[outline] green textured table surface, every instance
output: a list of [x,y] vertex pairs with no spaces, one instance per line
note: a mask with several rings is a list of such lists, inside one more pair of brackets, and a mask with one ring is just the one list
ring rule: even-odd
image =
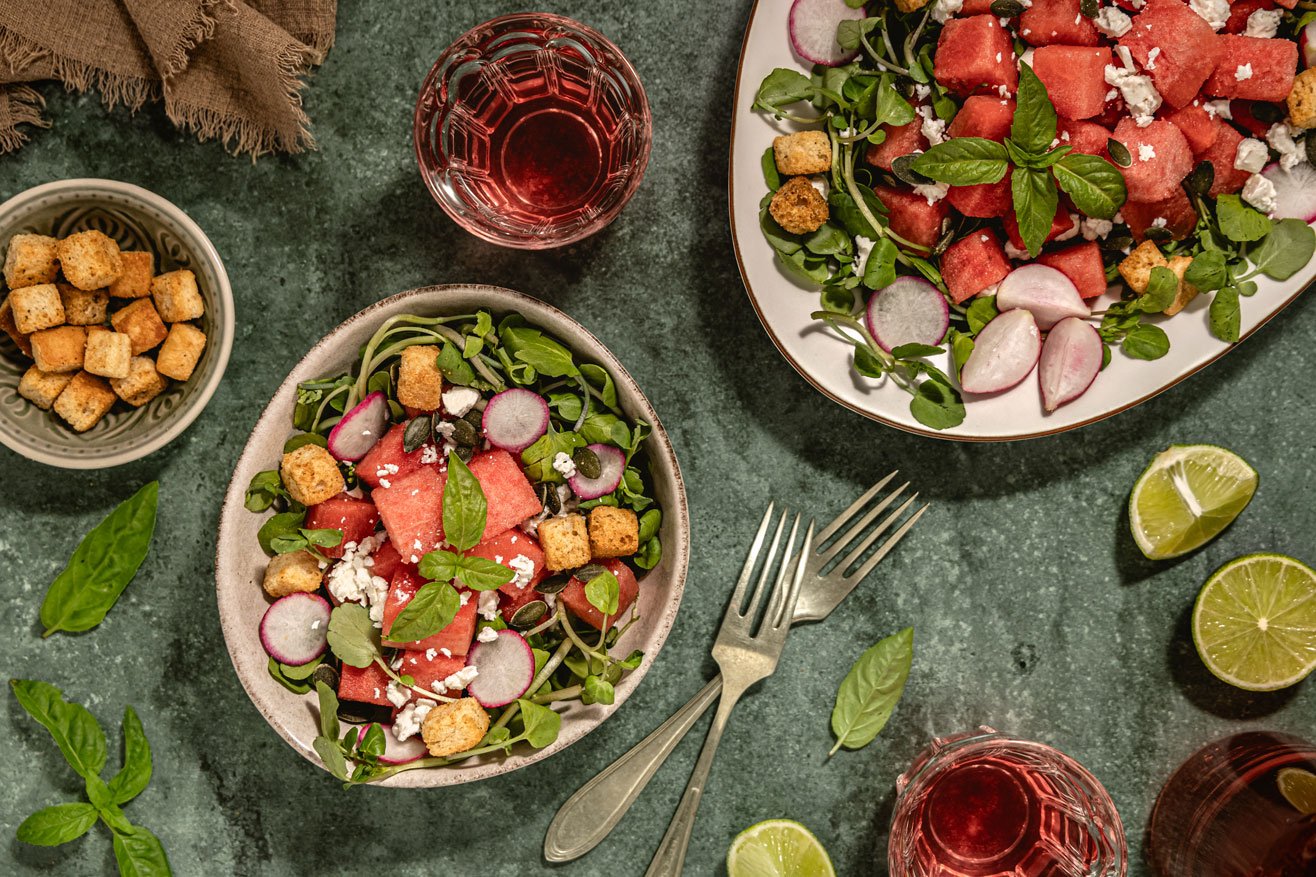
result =
[[[906,436],[837,408],[807,386],[776,353],[748,306],[731,253],[725,203],[729,107],[746,3],[622,4],[594,0],[556,8],[602,29],[635,61],[654,108],[654,156],[642,188],[612,228],[577,247],[540,254],[498,250],[459,231],[431,201],[416,172],[409,128],[418,83],[441,48],[477,21],[520,7],[510,3],[342,4],[337,44],[305,93],[321,151],[252,163],[173,130],[158,109],[105,112],[98,99],[44,86],[55,126],[0,163],[0,197],[61,177],[106,176],[150,187],[191,213],[225,257],[237,301],[238,330],[227,377],[208,409],[174,445],[123,469],[87,474],[50,469],[0,450],[0,667],[5,675],[48,679],[114,727],[126,703],[139,709],[156,754],[155,780],[126,812],[162,837],[178,874],[642,874],[688,777],[705,724],[686,740],[622,824],[601,847],[576,864],[549,868],[540,857],[545,827],[563,799],[682,704],[713,671],[708,649],[759,512],[772,497],[827,518],[880,474],[899,466],[934,508],[873,579],[826,622],[797,631],[775,676],[741,702],[719,754],[691,845],[688,874],[717,874],[733,834],[761,818],[800,818],[826,843],[841,874],[882,874],[894,780],[929,738],[983,723],[1055,744],[1085,763],[1109,788],[1129,832],[1132,874],[1147,873],[1140,854],[1147,812],[1168,771],[1200,743],[1239,727],[1272,727],[1310,735],[1316,708],[1310,682],[1275,695],[1246,695],[1214,681],[1199,664],[1187,628],[1198,586],[1225,559],[1267,549],[1316,561],[1313,430],[1316,306],[1302,299],[1231,356],[1162,396],[1113,420],[1058,437],[1013,445],[960,445]],[[417,285],[479,281],[516,288],[566,309],[611,346],[641,384],[669,429],[689,485],[694,550],[681,618],[644,684],[605,726],[546,763],[475,786],[423,792],[368,788],[347,792],[288,749],[251,706],[230,667],[215,611],[212,552],[220,498],[257,413],[302,352],[339,321],[376,299]],[[1257,499],[1223,538],[1178,563],[1145,563],[1127,535],[1126,492],[1149,458],[1170,442],[1218,442],[1241,453],[1262,472]],[[107,621],[89,635],[40,638],[35,616],[43,590],[86,530],[144,480],[161,480],[160,520],[151,556]],[[27,812],[81,793],[48,736],[6,696],[0,769],[0,873],[113,873],[111,847],[103,829],[53,851],[27,847],[12,836]],[[886,731],[868,749],[827,758],[831,699],[850,662],[874,640],[913,624],[918,652],[905,696]]]

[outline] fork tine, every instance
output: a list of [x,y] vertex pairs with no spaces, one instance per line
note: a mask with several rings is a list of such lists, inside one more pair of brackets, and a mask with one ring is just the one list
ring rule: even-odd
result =
[[852,565],[857,562],[873,543],[904,514],[919,497],[916,492],[872,529],[855,547],[846,557],[837,564],[836,569],[843,573]]
[[775,509],[775,502],[770,502],[747,556],[746,561],[729,604],[726,617],[730,618],[733,613],[738,614],[744,601],[744,596],[748,583],[751,578]]
[[831,546],[818,553],[819,557],[825,564],[845,549],[846,545],[864,533],[872,522],[878,518],[902,493],[909,486],[910,482],[906,482],[896,488],[886,497],[872,508],[843,535],[835,539]]
[[797,513],[788,537],[781,567],[775,579],[770,601],[764,616],[760,631],[765,631],[776,626],[782,604],[789,589],[787,581],[791,574],[791,559],[796,556],[794,550],[800,522],[802,516]]
[[868,575],[872,570],[914,525],[930,506],[930,504],[925,504],[898,528],[881,547],[851,578],[857,581]]
[[845,523],[851,517],[870,501],[898,474],[898,470],[894,470],[871,487],[858,499],[842,512],[816,536],[816,540],[819,545],[825,544]]
[[[771,616],[773,633],[783,638],[791,625],[797,600],[801,591],[803,579],[806,573],[813,542],[815,522],[811,519],[806,530],[802,547],[797,559],[789,585],[780,588],[783,595],[775,615]],[[783,571],[782,578],[785,579],[788,572],[789,563],[783,563]],[[793,543],[794,529],[791,536]]]
[[772,570],[778,551],[782,535],[788,514],[784,513],[779,521],[776,531],[768,552],[763,562],[762,570],[750,604],[743,614],[752,627],[764,594],[770,580]]

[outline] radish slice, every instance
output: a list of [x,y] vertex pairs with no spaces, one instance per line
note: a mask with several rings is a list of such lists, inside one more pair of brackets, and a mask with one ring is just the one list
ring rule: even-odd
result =
[[1069,317],[1056,324],[1048,334],[1041,353],[1038,370],[1040,387],[1045,411],[1050,412],[1082,395],[1091,385],[1100,371],[1103,358],[1102,342],[1097,330],[1081,318]]
[[949,309],[944,295],[931,283],[923,279],[905,276],[871,295],[866,313],[867,326],[879,345],[888,352],[905,344],[916,343],[934,346],[940,344],[945,337],[949,324]]
[[467,692],[486,708],[497,708],[512,703],[528,690],[534,677],[535,661],[531,648],[520,634],[509,629],[497,631],[498,637],[487,642],[476,642],[472,647],[466,663],[476,668],[479,674],[467,684]]
[[295,593],[280,598],[268,608],[259,625],[259,635],[266,652],[278,662],[291,666],[303,665],[321,656],[327,647],[327,632],[331,609],[330,605],[324,598],[312,593]]
[[984,327],[975,338],[975,346],[961,372],[961,385],[965,392],[979,394],[1000,392],[1016,385],[1033,370],[1041,351],[1040,333],[1033,315],[1025,309],[1013,309],[1000,314]]
[[1304,67],[1311,67],[1316,64],[1316,21],[1306,25],[1300,34],[1299,41],[1303,57]]
[[545,434],[549,423],[550,414],[548,405],[542,397],[530,390],[515,388],[498,393],[489,400],[482,417],[482,428],[487,439],[493,446],[515,453],[523,451]]
[[1276,191],[1276,211],[1272,214],[1276,219],[1289,218],[1297,218],[1309,223],[1316,219],[1316,167],[1304,161],[1286,172],[1277,164],[1272,164],[1261,173],[1274,184]]
[[[419,734],[414,735],[403,741],[398,741],[395,736],[391,725],[380,725],[386,740],[385,752],[378,758],[381,763],[393,765],[409,763],[429,754],[425,743]],[[358,731],[358,744],[363,740],[370,725],[362,725]]]
[[356,462],[363,458],[383,435],[386,429],[389,410],[386,394],[377,391],[369,394],[357,405],[347,412],[329,434],[327,442],[328,451],[338,460]]
[[591,500],[610,494],[616,489],[622,478],[625,466],[625,456],[620,449],[610,445],[592,444],[587,447],[597,455],[601,464],[601,474],[596,478],[588,478],[578,472],[567,479],[571,487],[580,500]]
[[864,8],[852,8],[843,0],[795,0],[789,13],[788,24],[789,35],[793,48],[798,55],[811,63],[834,67],[847,63],[859,55],[858,50],[847,52],[837,43],[837,27],[842,20],[862,20],[866,15]]
[[1090,315],[1090,309],[1084,302],[1073,282],[1062,272],[1049,266],[1038,264],[1027,264],[1014,269],[1000,283],[996,297],[997,308],[1003,311],[1020,308],[1031,312],[1039,329],[1045,332],[1065,317]]

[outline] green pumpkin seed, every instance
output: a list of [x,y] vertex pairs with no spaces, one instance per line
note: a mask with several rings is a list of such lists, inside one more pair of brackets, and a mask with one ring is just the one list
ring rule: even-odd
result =
[[474,449],[471,447],[463,446],[459,446],[454,451],[459,459],[467,463],[474,457]]
[[1115,164],[1122,168],[1127,168],[1131,166],[1132,162],[1132,157],[1126,146],[1122,143],[1112,138],[1108,139],[1108,150]]
[[582,582],[588,583],[599,576],[609,572],[607,568],[599,564],[591,563],[579,568],[575,571],[574,576]]
[[403,439],[403,449],[405,453],[412,453],[430,440],[432,433],[432,422],[430,416],[418,416],[409,422],[404,432]]
[[990,6],[992,14],[998,17],[1013,18],[1022,14],[1025,8],[1019,0],[994,0]]
[[556,488],[556,484],[546,482],[539,485],[538,492],[538,497],[542,506],[548,511],[550,515],[556,515],[562,510],[561,499]]
[[1309,134],[1304,138],[1304,143],[1307,157],[1309,163],[1316,164],[1316,136]]
[[891,171],[897,178],[908,185],[915,186],[927,184],[930,180],[912,169],[912,163],[918,156],[917,154],[901,155],[893,160]]
[[1098,0],[1080,0],[1080,12],[1085,18],[1093,19],[1097,17],[1099,10],[1099,5]]
[[541,600],[534,600],[520,607],[513,615],[510,621],[510,626],[515,629],[524,630],[532,628],[544,618],[548,611],[547,603]]
[[1170,229],[1163,227],[1149,227],[1144,232],[1144,236],[1150,240],[1162,242],[1172,240],[1173,235]]
[[334,691],[337,691],[340,678],[339,672],[336,668],[329,664],[321,663],[312,674],[311,678],[312,682],[323,682]]
[[1262,101],[1253,101],[1250,108],[1252,115],[1259,121],[1268,125],[1272,125],[1283,120],[1287,113],[1276,104]]
[[483,409],[472,408],[462,419],[469,423],[479,431],[482,427]]
[[1183,189],[1190,198],[1203,198],[1207,196],[1214,182],[1214,166],[1209,160],[1198,163],[1182,183]]
[[480,439],[478,430],[466,420],[462,419],[453,422],[452,441],[460,447],[472,448],[478,444]]
[[601,476],[602,472],[601,462],[597,454],[588,447],[576,448],[572,456],[572,460],[579,474],[588,479],[595,479]]
[[547,595],[551,595],[559,593],[567,587],[570,583],[571,577],[565,574],[558,574],[549,577],[538,584],[535,588],[537,592]]

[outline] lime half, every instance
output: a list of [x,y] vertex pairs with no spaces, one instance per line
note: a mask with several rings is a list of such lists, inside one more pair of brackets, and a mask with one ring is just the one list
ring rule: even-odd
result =
[[1173,558],[1197,549],[1222,532],[1250,502],[1257,488],[1258,474],[1248,463],[1229,450],[1214,445],[1174,445],[1156,456],[1135,484],[1129,500],[1129,512],[1132,535],[1144,555],[1153,560]]
[[1316,814],[1316,774],[1300,768],[1286,767],[1278,772],[1277,781],[1278,787],[1282,795],[1295,809],[1304,814]]
[[1253,554],[1233,560],[1214,573],[1199,593],[1192,615],[1192,632],[1197,651],[1210,671],[1220,679],[1245,690],[1263,691],[1284,688],[1301,680],[1316,667],[1316,571],[1295,559],[1278,554]]
[[834,877],[835,872],[825,849],[814,835],[803,825],[792,820],[774,819],[758,823],[742,831],[734,840],[727,854],[728,877]]

